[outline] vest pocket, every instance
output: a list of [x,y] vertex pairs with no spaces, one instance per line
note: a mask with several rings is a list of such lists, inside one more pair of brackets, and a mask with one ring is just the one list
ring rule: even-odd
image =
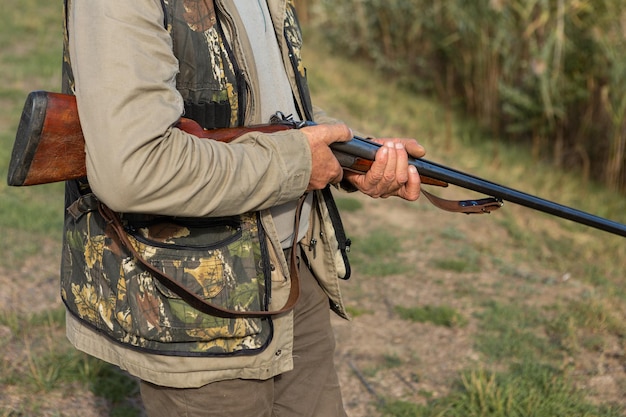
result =
[[205,129],[220,128],[230,127],[231,121],[231,104],[227,101],[218,102],[214,101],[209,102],[198,102],[200,103],[185,102],[185,117],[195,120],[198,123]]
[[[122,245],[107,232],[107,224],[97,211],[90,211],[77,218],[68,215],[64,248],[64,265],[62,279],[62,297],[70,312],[83,321],[118,342],[155,353],[186,356],[204,355],[252,354],[265,348],[271,339],[272,326],[270,317],[245,317],[225,318],[204,313],[194,308],[179,296],[168,289]],[[225,309],[244,312],[267,310],[270,286],[269,261],[264,235],[257,214],[252,213],[240,216],[216,219],[191,219],[157,218],[146,221],[133,221],[131,216],[122,219],[134,250],[147,262],[173,279],[191,293],[207,302]]]

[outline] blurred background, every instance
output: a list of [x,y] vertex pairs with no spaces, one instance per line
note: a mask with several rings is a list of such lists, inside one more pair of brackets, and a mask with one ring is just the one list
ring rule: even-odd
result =
[[[352,321],[334,320],[337,342],[336,362],[348,414],[352,417],[483,417],[626,416],[626,250],[625,239],[510,204],[487,216],[464,216],[439,211],[422,198],[413,204],[395,199],[369,199],[357,194],[336,193],[348,235],[352,240],[353,277],[342,285]],[[626,224],[626,8],[621,0],[296,0],[306,41],[303,54],[314,102],[358,131],[379,136],[415,137],[426,146],[429,160]],[[1,0],[0,7],[0,295],[0,416],[143,417],[136,380],[117,369],[73,350],[65,338],[65,311],[60,300],[58,280],[63,216],[63,184],[10,188],[4,180],[25,97],[33,90],[61,90],[62,0]],[[474,193],[453,187],[435,192],[452,199],[475,197]]]

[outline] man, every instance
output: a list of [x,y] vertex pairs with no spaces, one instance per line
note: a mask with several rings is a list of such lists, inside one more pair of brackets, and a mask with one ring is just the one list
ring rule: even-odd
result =
[[[349,276],[341,230],[327,186],[334,183],[377,197],[399,196],[412,201],[419,197],[420,180],[416,169],[407,166],[407,153],[420,158],[425,150],[413,140],[386,139],[367,175],[343,172],[328,145],[352,138],[351,130],[312,108],[300,55],[301,35],[291,0],[66,0],[66,45],[64,57],[64,91],[75,94],[86,143],[87,179],[67,184],[66,230],[62,271],[62,295],[68,309],[67,336],[77,348],[120,367],[140,378],[143,401],[149,416],[345,416],[333,361],[334,342],[328,308],[346,318],[337,279]],[[100,201],[126,219],[168,220],[169,228],[182,218],[201,223],[255,214],[263,231],[260,247],[268,247],[260,265],[269,266],[270,295],[265,298],[267,310],[280,310],[299,276],[300,295],[295,306],[268,318],[219,317],[191,308],[153,279],[109,234],[92,235],[94,228],[110,226],[88,202]],[[198,138],[175,126],[183,115],[208,128],[265,124],[277,110],[300,120],[314,120],[320,125],[268,134],[248,132],[229,144]],[[186,226],[164,239],[166,243],[195,228]],[[218,226],[201,229],[208,240]],[[198,290],[204,295],[212,290],[204,286]],[[294,258],[298,273],[288,265]],[[220,271],[232,268],[219,264]]]

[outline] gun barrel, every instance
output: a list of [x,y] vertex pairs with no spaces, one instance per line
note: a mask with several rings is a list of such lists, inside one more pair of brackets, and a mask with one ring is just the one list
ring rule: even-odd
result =
[[[594,228],[621,236],[626,237],[626,225],[532,195],[482,179],[478,177],[423,159],[413,159],[408,162],[416,167],[420,175],[426,176],[481,193],[506,201],[572,221]],[[373,160],[378,149],[381,145],[366,139],[355,137],[346,143],[336,143],[330,146],[335,150],[356,156],[365,159]]]

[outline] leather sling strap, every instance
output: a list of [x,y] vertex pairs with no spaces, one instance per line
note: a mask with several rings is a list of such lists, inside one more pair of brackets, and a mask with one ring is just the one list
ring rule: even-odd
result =
[[449,200],[438,197],[422,189],[421,192],[431,203],[440,209],[447,211],[467,214],[484,213],[488,213],[499,208],[503,205],[502,200],[491,197],[474,200],[463,200],[459,201],[453,200]]
[[208,302],[191,292],[167,274],[154,267],[140,255],[130,241],[118,215],[108,207],[100,202],[97,209],[116,235],[111,238],[117,238],[120,244],[129,250],[134,257],[163,285],[197,310],[209,315],[225,318],[259,318],[277,315],[292,310],[299,298],[300,290],[297,255],[297,234],[304,199],[303,195],[298,202],[294,223],[294,237],[292,249],[290,253],[290,269],[291,285],[289,295],[284,305],[279,310],[263,311],[238,311],[226,309]]

